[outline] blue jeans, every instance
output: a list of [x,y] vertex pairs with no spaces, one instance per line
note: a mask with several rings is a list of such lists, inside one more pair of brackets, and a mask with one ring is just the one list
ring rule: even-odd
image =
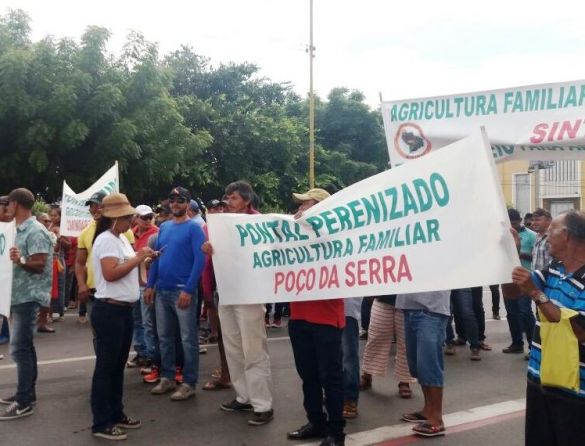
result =
[[34,400],[36,400],[36,393],[35,389],[38,372],[37,367],[37,357],[34,342],[34,335],[40,304],[36,302],[28,302],[11,306],[12,330],[10,341],[10,350],[11,356],[17,367],[17,376],[18,382],[16,396],[16,401],[21,405],[28,406]]
[[9,333],[9,328],[8,319],[3,316],[0,316],[0,339],[1,343],[9,342],[8,341],[10,336]]
[[358,322],[354,317],[345,316],[346,325],[343,330],[342,335],[343,367],[344,391],[344,397],[345,401],[357,402],[359,398],[359,385],[360,379],[359,370],[359,327]]
[[[451,303],[455,317],[459,316],[463,324],[465,336],[472,350],[480,349],[479,330],[478,323],[475,315],[471,288],[466,288],[462,289],[452,290],[451,295]],[[449,329],[447,335],[447,343],[452,343],[453,339],[453,334],[452,329]]]
[[140,293],[140,306],[142,313],[143,339],[144,339],[144,356],[152,361],[154,365],[160,366],[160,357],[159,342],[156,330],[156,326],[155,305],[147,305],[144,301],[144,288],[141,286]]
[[407,358],[411,375],[416,378],[422,386],[443,387],[444,370],[443,357],[443,346],[447,324],[449,317],[445,315],[424,310],[403,310],[404,314],[406,348],[407,352]]
[[140,299],[138,300],[133,308],[133,336],[132,343],[137,354],[142,357],[147,357],[145,342],[145,336],[144,331],[142,314],[143,296],[144,288],[140,286]]
[[177,306],[180,290],[174,291],[157,291],[155,302],[157,329],[159,338],[161,358],[161,376],[170,380],[175,378],[176,351],[175,341],[178,326],[184,354],[183,374],[184,382],[191,386],[195,386],[198,379],[199,356],[198,339],[198,315],[197,311],[198,299],[197,290],[193,292],[190,304],[186,309],[181,309]]
[[125,415],[123,409],[123,395],[124,371],[132,339],[133,326],[132,308],[107,303],[100,299],[96,299],[91,314],[91,322],[95,335],[95,343],[96,359],[91,391],[91,405],[93,417],[92,431],[96,432],[112,426],[123,419]]
[[516,345],[523,346],[523,333],[526,333],[528,345],[531,344],[536,321],[531,305],[532,301],[530,297],[525,296],[515,299],[504,299],[504,302],[507,313],[507,319],[512,340],[512,344]]

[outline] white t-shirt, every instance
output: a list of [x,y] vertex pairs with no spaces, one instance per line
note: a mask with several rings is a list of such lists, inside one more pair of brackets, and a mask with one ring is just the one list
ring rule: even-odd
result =
[[139,298],[139,291],[138,268],[134,268],[125,276],[115,281],[111,282],[104,279],[101,266],[101,259],[108,258],[119,258],[118,263],[122,263],[135,256],[135,252],[126,237],[116,237],[113,233],[108,230],[99,235],[94,242],[92,251],[94,274],[96,290],[95,298],[108,298],[131,303],[136,302]]

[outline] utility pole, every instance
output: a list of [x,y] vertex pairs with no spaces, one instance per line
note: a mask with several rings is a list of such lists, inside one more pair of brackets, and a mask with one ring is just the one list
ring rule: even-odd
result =
[[315,120],[313,80],[313,67],[314,51],[315,49],[313,43],[313,0],[310,0],[310,41],[308,50],[310,59],[310,80],[309,103],[309,188],[315,188],[315,134],[314,136],[315,128]]

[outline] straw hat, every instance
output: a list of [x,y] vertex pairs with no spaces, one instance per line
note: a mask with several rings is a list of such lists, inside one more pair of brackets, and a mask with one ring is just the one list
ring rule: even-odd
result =
[[130,205],[130,203],[125,195],[121,193],[113,193],[103,198],[102,205],[102,215],[108,218],[116,218],[131,215],[135,215],[138,211]]
[[326,190],[319,188],[313,188],[303,194],[299,193],[293,193],[293,201],[299,204],[305,201],[314,200],[320,202],[331,196]]

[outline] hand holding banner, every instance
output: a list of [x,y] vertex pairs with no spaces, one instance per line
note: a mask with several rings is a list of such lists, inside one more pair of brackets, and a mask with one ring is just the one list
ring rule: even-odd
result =
[[9,257],[9,251],[11,247],[15,246],[15,225],[14,221],[9,223],[0,223],[0,308],[0,315],[9,316],[10,312],[12,286],[13,264]]
[[214,252],[214,266],[221,304],[238,304],[308,300],[430,291],[509,282],[512,268],[520,263],[510,232],[509,223],[488,141],[484,131],[478,133],[422,158],[354,184],[312,207],[299,219],[284,215],[214,214],[209,217],[209,233]]

